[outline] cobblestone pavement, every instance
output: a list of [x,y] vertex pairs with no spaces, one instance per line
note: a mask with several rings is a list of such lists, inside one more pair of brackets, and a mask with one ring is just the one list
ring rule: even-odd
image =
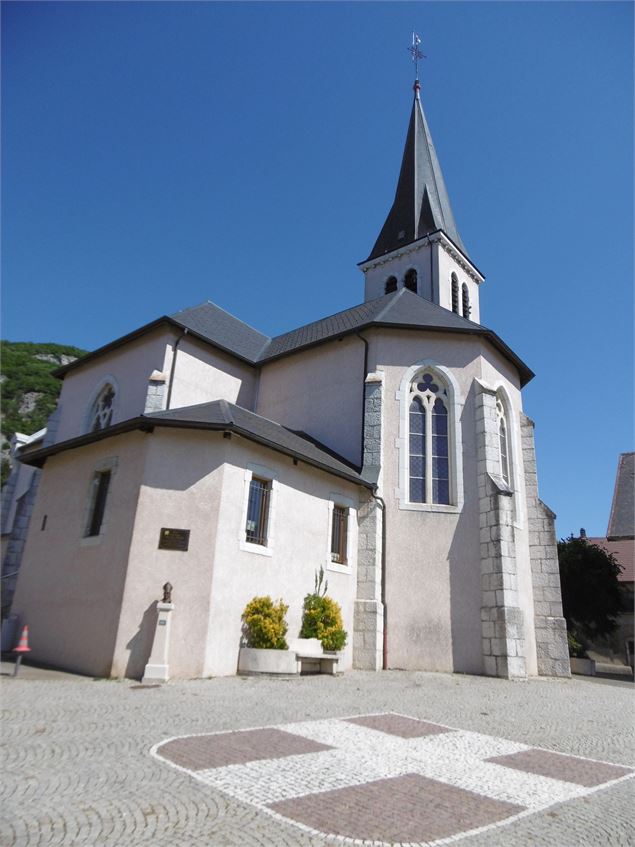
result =
[[[159,688],[144,688],[127,681],[4,679],[2,684],[3,734],[0,845],[156,845],[160,847],[282,845],[335,845],[338,839],[318,837],[261,809],[150,754],[169,738],[275,726],[260,737],[262,757],[273,743],[278,767],[294,758],[338,755],[332,732],[367,733],[381,745],[387,738],[396,744],[449,744],[450,733],[411,731],[404,722],[381,741],[382,729],[365,721],[340,721],[344,717],[398,713],[427,722],[458,727],[453,743],[490,735],[495,746],[483,758],[515,759],[516,787],[530,778],[543,787],[565,760],[529,751],[533,747],[625,766],[635,764],[635,733],[632,684],[602,684],[584,679],[513,682],[477,677],[403,672],[351,673],[342,677],[234,678],[172,683]],[[464,839],[461,847],[617,845],[635,845],[632,809],[635,779],[628,779],[588,793],[582,784],[551,799],[556,805]],[[413,775],[392,784],[394,819],[401,819],[420,790],[438,791],[438,775]],[[245,768],[245,743],[236,743],[228,749],[209,749],[219,772]],[[374,786],[367,797],[333,797],[334,809],[361,802],[375,803],[379,816],[386,797],[384,778],[378,763]],[[482,816],[505,812],[503,804],[515,805],[513,796],[489,798],[501,806],[462,808],[461,813],[479,822]],[[282,804],[277,811],[313,821],[317,810],[306,800],[294,810]],[[270,790],[272,782],[265,774],[253,792]],[[294,725],[295,742],[283,737],[288,724]],[[270,767],[271,759],[261,759],[253,764],[256,769]],[[317,733],[315,721],[331,733]],[[571,773],[558,771],[557,783]],[[485,762],[484,769],[502,766]]]

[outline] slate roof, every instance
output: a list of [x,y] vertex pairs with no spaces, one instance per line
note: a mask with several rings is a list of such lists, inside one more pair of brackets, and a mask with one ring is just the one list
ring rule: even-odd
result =
[[200,305],[185,309],[170,316],[171,320],[201,336],[211,341],[218,346],[250,362],[256,362],[264,349],[270,342],[270,338],[237,318],[210,301],[206,301]]
[[166,323],[181,329],[187,329],[198,338],[231,354],[251,365],[257,366],[322,342],[373,327],[385,327],[466,333],[485,337],[518,369],[522,386],[531,380],[534,374],[522,360],[490,329],[456,314],[403,288],[399,290],[274,337],[269,338],[209,301],[159,319],[55,371],[54,375],[62,377],[69,371]]
[[613,499],[607,532],[607,539],[614,540],[628,538],[635,539],[635,452],[622,453],[619,458]]
[[456,226],[443,176],[419,96],[418,83],[415,83],[415,94],[395,197],[388,216],[368,259],[376,258],[434,232],[441,230],[467,255]]
[[371,487],[370,483],[362,478],[357,467],[325,446],[303,433],[291,430],[279,424],[224,400],[217,400],[212,402],[141,415],[107,428],[53,444],[48,447],[30,452],[20,459],[26,464],[42,467],[49,456],[134,430],[149,431],[156,427],[167,427],[234,432],[252,441],[303,461],[311,465],[353,482]]

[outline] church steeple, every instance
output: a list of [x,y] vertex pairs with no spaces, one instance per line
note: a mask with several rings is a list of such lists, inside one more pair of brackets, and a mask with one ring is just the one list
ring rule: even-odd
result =
[[414,82],[414,99],[394,202],[368,260],[377,258],[438,230],[442,230],[462,252],[467,257],[465,249],[458,233],[442,173],[421,103],[419,79]]

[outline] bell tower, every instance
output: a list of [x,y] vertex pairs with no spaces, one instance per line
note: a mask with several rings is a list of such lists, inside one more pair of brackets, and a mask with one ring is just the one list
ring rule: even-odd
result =
[[[365,302],[406,287],[422,297],[473,321],[480,322],[479,287],[484,278],[469,257],[458,232],[442,173],[423,108],[420,95],[421,87],[417,72],[413,88],[414,98],[394,201],[369,257],[359,265],[365,276]],[[416,66],[422,55],[418,49],[419,39],[414,33],[412,51]]]

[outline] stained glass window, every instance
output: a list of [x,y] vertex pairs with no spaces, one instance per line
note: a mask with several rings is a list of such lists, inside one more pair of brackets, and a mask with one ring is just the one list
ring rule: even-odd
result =
[[112,421],[115,396],[115,392],[112,384],[108,384],[103,387],[93,405],[90,420],[90,431],[94,432],[108,427]]
[[409,410],[409,501],[415,503],[450,504],[449,414],[449,405],[447,392],[441,380],[433,373],[425,372],[414,379],[411,389],[411,400]]

